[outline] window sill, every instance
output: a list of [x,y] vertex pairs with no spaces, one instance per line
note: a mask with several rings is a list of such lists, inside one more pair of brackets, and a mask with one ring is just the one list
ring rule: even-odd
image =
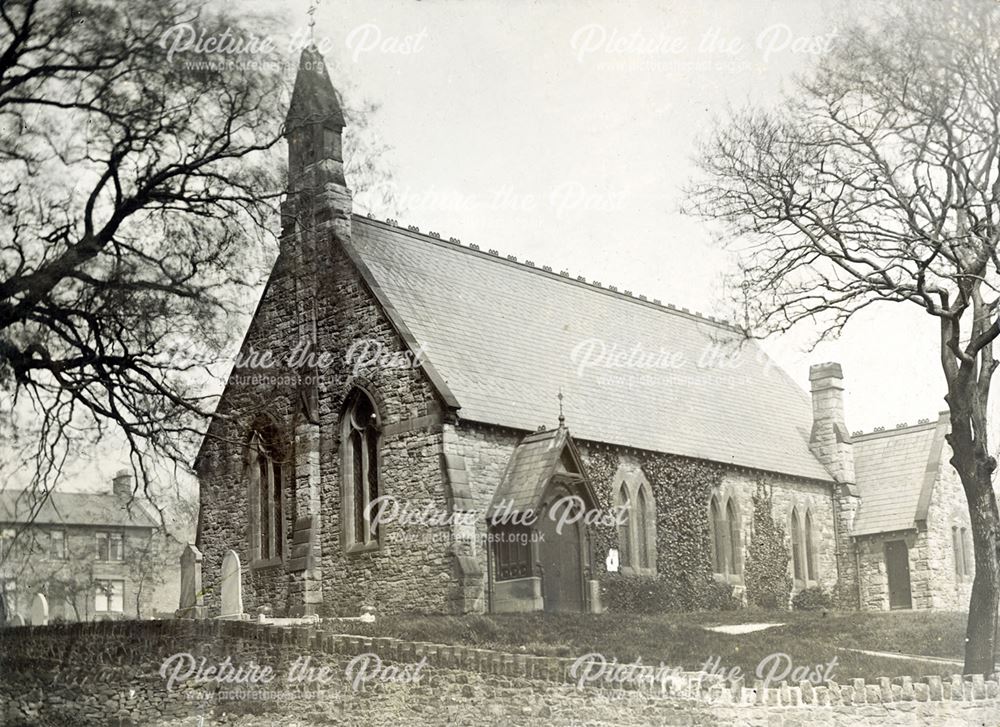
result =
[[713,573],[712,576],[715,582],[736,585],[744,585],[744,580],[742,574],[726,573]]
[[272,558],[264,560],[260,559],[254,560],[250,563],[250,568],[254,570],[263,570],[273,568],[277,568],[283,566],[284,562],[282,558],[278,557],[279,558]]
[[381,550],[381,543],[377,541],[366,544],[355,544],[346,546],[344,549],[345,554],[349,556],[359,555],[378,552]]
[[623,566],[620,567],[621,574],[629,576],[654,577],[657,575],[655,568],[646,568],[630,566]]
[[819,587],[819,581],[817,580],[808,579],[804,581],[800,579],[793,579],[793,590],[797,591],[806,589]]

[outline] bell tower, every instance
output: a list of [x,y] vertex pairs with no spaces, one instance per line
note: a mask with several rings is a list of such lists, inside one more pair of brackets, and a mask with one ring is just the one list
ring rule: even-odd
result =
[[[288,178],[286,199],[281,206],[282,226],[279,261],[275,271],[291,302],[299,341],[317,351],[323,338],[318,329],[326,317],[321,276],[337,242],[348,243],[351,237],[352,196],[345,182],[342,137],[345,121],[339,97],[333,86],[324,59],[314,45],[302,50],[285,125],[285,136],[288,146]],[[292,527],[292,550],[285,566],[289,576],[289,615],[316,614],[322,602],[320,430],[320,374],[311,363],[304,363],[297,372],[299,383],[293,426],[294,460],[295,516]]]

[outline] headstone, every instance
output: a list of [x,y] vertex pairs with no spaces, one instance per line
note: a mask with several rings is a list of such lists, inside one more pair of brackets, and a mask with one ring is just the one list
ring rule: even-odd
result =
[[179,609],[175,615],[179,618],[204,618],[204,599],[202,585],[202,573],[201,569],[202,553],[192,544],[188,544],[183,551],[180,561],[181,568]]
[[11,619],[11,624],[14,626],[24,626],[26,625],[24,617],[20,614],[16,612]]
[[235,551],[230,550],[225,553],[222,563],[221,588],[221,610],[220,617],[230,619],[241,619],[245,618],[243,610],[242,591],[242,571],[239,558]]
[[43,626],[48,625],[49,617],[49,606],[45,595],[41,593],[37,593],[32,601],[31,614],[31,622],[33,626]]

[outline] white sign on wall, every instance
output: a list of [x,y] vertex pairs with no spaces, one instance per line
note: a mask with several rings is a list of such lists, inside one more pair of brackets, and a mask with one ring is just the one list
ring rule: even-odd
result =
[[607,572],[618,572],[619,568],[619,553],[618,549],[613,548],[608,550],[608,554],[606,560],[606,566]]

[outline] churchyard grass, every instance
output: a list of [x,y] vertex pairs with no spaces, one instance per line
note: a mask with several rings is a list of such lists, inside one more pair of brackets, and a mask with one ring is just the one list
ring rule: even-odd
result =
[[[518,653],[572,657],[594,652],[629,663],[641,658],[643,664],[662,664],[696,669],[715,656],[724,669],[737,666],[750,675],[764,658],[775,653],[786,653],[797,666],[827,664],[836,656],[833,678],[838,680],[900,676],[947,675],[962,671],[958,665],[859,654],[855,649],[961,660],[963,651],[966,615],[958,612],[802,612],[741,610],[728,612],[674,613],[652,616],[616,614],[509,614],[448,616],[404,614],[379,617],[373,625],[343,620],[335,623],[342,632],[448,644],[461,644]],[[706,626],[778,622],[781,626],[744,634],[728,634],[705,630]]]

